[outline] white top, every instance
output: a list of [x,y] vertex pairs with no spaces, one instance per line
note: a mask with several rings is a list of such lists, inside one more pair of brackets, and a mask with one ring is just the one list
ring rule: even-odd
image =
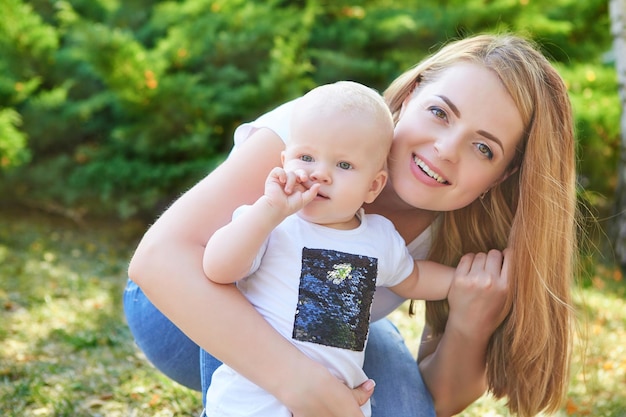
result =
[[[362,208],[358,214],[361,220],[359,227],[351,230],[337,230],[305,221],[297,215],[288,216],[268,237],[253,263],[249,276],[238,282],[239,289],[269,323],[274,328],[309,357],[325,366],[349,387],[356,387],[368,379],[363,371],[364,351],[369,328],[371,303],[377,286],[393,286],[404,280],[414,268],[414,261],[403,240],[389,220],[377,214],[364,214]],[[225,365],[221,365],[214,373],[207,394],[207,417],[243,416],[266,417],[290,417],[290,411],[272,396]],[[366,416],[372,415],[368,402],[362,409]]]
[[[233,152],[257,130],[261,128],[268,128],[275,132],[286,144],[289,140],[290,134],[290,122],[294,104],[299,99],[296,99],[283,104],[271,111],[264,114],[254,121],[240,125],[234,133],[234,143]],[[371,321],[375,321],[385,317],[399,306],[406,300],[384,287],[380,287],[376,291],[371,314]],[[415,239],[407,245],[410,253],[414,259],[426,259],[431,245],[431,234],[432,226],[430,226]]]

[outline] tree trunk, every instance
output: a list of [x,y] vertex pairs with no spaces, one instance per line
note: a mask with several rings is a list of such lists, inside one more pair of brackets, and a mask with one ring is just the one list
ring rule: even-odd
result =
[[611,23],[611,32],[613,36],[613,49],[617,74],[620,101],[622,110],[620,122],[621,130],[621,140],[619,164],[617,173],[618,177],[615,195],[615,215],[614,220],[615,224],[613,237],[616,260],[623,268],[626,268],[626,110],[626,0],[609,0],[609,8]]

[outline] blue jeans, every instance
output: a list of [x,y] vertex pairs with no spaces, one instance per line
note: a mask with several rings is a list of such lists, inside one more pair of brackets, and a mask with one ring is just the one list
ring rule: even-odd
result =
[[[138,346],[154,366],[170,378],[183,385],[203,393],[203,400],[213,372],[221,363],[207,352],[200,348],[185,335],[151,303],[136,284],[129,280],[124,293],[124,308],[127,322]],[[366,374],[377,382],[372,399],[372,417],[434,417],[435,413],[431,397],[423,381],[415,360],[409,351],[395,326],[386,318],[371,324],[365,355],[364,369]]]

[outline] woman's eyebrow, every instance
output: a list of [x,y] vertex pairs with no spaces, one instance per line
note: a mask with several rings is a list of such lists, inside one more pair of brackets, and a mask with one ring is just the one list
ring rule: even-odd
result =
[[[436,95],[450,107],[451,111],[455,114],[457,118],[461,118],[461,113],[455,104],[447,97],[443,95]],[[477,133],[497,143],[504,153],[504,148],[501,140],[492,134],[488,132],[480,129]]]
[[502,143],[497,137],[490,133],[483,130],[478,130],[477,133],[489,139],[498,144],[504,154],[504,148]]
[[461,116],[460,112],[458,109],[449,98],[443,95],[437,95],[437,97],[438,97],[444,101],[450,108],[457,118],[460,118]]

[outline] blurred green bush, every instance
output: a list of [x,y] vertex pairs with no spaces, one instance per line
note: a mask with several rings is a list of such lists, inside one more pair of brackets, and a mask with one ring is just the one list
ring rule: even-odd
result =
[[595,197],[592,204],[605,205],[613,193],[619,145],[619,105],[616,80],[610,55],[611,41],[606,1],[454,0],[373,0],[360,2],[312,0],[186,0],[170,1],[136,0],[129,2],[113,0],[0,0],[0,190],[3,201],[66,210],[80,215],[153,218],[180,193],[215,167],[227,155],[235,126],[322,83],[349,78],[382,90],[394,77],[450,38],[488,31],[514,31],[533,38],[553,60],[569,84],[577,118],[581,182]]

